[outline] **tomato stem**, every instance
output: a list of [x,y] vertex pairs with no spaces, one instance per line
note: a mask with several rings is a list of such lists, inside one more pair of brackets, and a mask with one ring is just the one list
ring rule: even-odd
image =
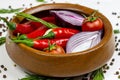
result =
[[92,13],[93,14],[89,16],[93,16],[94,17],[97,11],[95,11]]
[[90,16],[86,17],[84,18],[86,18],[85,22],[91,22],[95,21],[98,17],[95,16],[95,15],[97,11],[94,11]]
[[49,46],[43,50],[49,50],[50,51],[54,49],[55,49],[56,44],[55,43],[51,44],[50,41],[51,40],[48,40],[48,44]]

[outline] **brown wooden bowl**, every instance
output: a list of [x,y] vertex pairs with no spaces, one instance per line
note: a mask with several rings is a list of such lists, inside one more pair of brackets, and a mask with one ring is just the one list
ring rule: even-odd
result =
[[[100,13],[98,11],[96,15],[100,17],[104,23],[104,35],[100,43],[94,47],[81,52],[77,52],[73,54],[74,53],[69,54],[57,55],[52,55],[39,50],[34,49],[27,46],[23,44],[17,44],[13,42],[12,43],[8,36],[12,36],[12,35],[9,31],[6,42],[6,48],[9,55],[13,61],[23,68],[27,70],[36,74],[47,76],[56,77],[65,77],[78,76],[83,74],[88,73],[99,68],[105,64],[112,56],[113,55],[115,42],[114,41],[113,30],[111,25],[107,18],[103,15]],[[45,4],[41,5],[25,10],[26,13],[28,13],[32,14],[37,13],[41,11],[53,9],[60,9],[71,10],[84,13],[90,15],[94,10],[87,7],[82,6],[77,4],[59,3],[55,3],[57,4]],[[21,22],[22,19],[17,17],[16,17],[12,20],[17,23]]]

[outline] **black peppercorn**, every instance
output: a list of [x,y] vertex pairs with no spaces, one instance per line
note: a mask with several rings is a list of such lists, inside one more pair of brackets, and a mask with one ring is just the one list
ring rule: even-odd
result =
[[112,62],[116,60],[114,59],[113,57]]
[[1,65],[1,68],[4,68],[4,65]]
[[114,50],[118,51],[120,49],[117,48]]
[[4,68],[4,71],[7,71],[7,68]]
[[113,63],[113,62],[111,62],[110,64],[112,67]]
[[3,78],[7,78],[7,76],[5,75],[3,75]]
[[119,71],[115,71],[117,72],[114,74],[118,75],[119,73]]
[[2,72],[0,69],[0,74]]
[[117,13],[116,12],[112,12],[112,15],[117,15]]
[[118,79],[120,79],[120,75],[119,74]]
[[116,26],[120,25],[118,24],[120,23],[116,23]]

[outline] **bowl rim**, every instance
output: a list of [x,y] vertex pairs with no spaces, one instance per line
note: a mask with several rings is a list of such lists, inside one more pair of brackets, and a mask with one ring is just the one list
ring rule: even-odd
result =
[[[36,53],[36,55],[40,56],[38,55],[45,56],[58,57],[62,57],[75,56],[79,55],[88,54],[91,52],[96,50],[105,45],[110,39],[113,33],[113,31],[112,26],[110,22],[102,13],[98,12],[95,14],[98,15],[102,16],[103,20],[104,18],[106,23],[107,22],[109,26],[109,30],[107,27],[104,27],[104,35],[102,39],[98,44],[91,48],[87,49],[83,51],[77,52],[66,54],[54,54],[54,55],[47,53],[43,51],[38,50],[25,45],[21,43],[18,44],[20,47],[25,49],[28,50],[34,54]],[[39,12],[39,8],[43,7],[47,7],[46,8],[42,10],[47,10],[54,9],[54,7],[57,6],[57,8],[55,8],[56,9],[60,7],[62,5],[63,6],[67,6],[65,5],[70,6],[74,6],[72,7],[68,8],[70,7],[65,8],[65,9],[78,11],[79,10],[80,12],[80,9],[77,9],[80,8],[81,7],[85,9],[90,9],[88,10],[94,11],[94,9],[86,7],[87,6],[83,6],[79,4],[65,3],[54,3],[56,4],[50,3],[46,3],[48,4],[43,4],[36,6],[33,7],[25,10],[22,12],[25,12],[29,14],[33,14],[37,12]],[[12,20],[14,23],[14,19],[16,18],[16,15]],[[76,7],[75,6],[78,7],[79,8],[74,8]],[[52,8],[49,7],[50,5],[51,7]]]

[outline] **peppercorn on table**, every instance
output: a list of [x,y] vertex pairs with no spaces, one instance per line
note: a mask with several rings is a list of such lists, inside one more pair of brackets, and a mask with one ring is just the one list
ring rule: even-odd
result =
[[[94,80],[119,80],[120,78],[120,58],[120,44],[119,46],[120,40],[120,30],[119,26],[120,22],[120,9],[119,5],[120,1],[118,0],[112,1],[114,0],[97,0],[93,1],[87,0],[67,0],[5,0],[0,3],[0,17],[4,17],[8,19],[9,20],[14,16],[15,12],[23,11],[24,10],[40,4],[53,3],[69,3],[78,4],[92,8],[97,10],[103,14],[108,18],[112,25],[114,30],[115,40],[116,43],[115,48],[114,54],[113,56],[102,68],[87,74],[76,77],[68,78],[56,78],[54,79],[57,80],[92,80],[91,77],[95,79]],[[55,78],[50,78],[36,75],[31,75],[28,74],[21,68],[10,59],[6,51],[5,44],[4,45],[5,39],[4,37],[7,35],[7,28],[5,23],[1,20],[0,23],[0,58],[0,80],[19,80],[17,79],[24,80],[31,80],[31,79],[35,80],[44,79],[48,79],[52,80]],[[96,72],[96,74],[94,75],[92,74]],[[99,76],[99,78],[97,79],[96,77]],[[30,75],[29,76],[26,77],[26,75]],[[92,77],[93,75],[94,77]]]

